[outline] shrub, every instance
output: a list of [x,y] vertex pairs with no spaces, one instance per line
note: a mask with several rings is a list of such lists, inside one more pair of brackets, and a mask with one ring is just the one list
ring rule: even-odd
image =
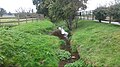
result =
[[65,67],[92,67],[92,65],[88,65],[83,61],[80,59],[78,60],[73,63],[66,64]]
[[60,60],[63,60],[70,59],[71,55],[71,53],[67,51],[63,50],[58,50],[56,53],[56,54]]

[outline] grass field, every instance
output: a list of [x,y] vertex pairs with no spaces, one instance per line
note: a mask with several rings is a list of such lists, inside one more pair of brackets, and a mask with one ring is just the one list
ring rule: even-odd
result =
[[120,26],[108,24],[100,23],[93,21],[79,21],[79,26],[78,24],[79,28],[76,30],[75,30],[73,34],[71,44],[72,42],[72,50],[74,51],[78,50],[79,53],[81,58],[85,60],[86,63],[92,64],[92,66],[103,67],[101,66],[110,67],[120,67]]
[[0,67],[12,67],[10,66],[15,67],[39,67],[44,66],[42,67],[50,66],[57,67],[60,59],[59,60],[58,52],[60,52],[60,40],[56,37],[49,35],[48,34],[50,31],[54,29],[54,23],[53,25],[50,21],[46,20],[42,20],[42,21],[32,23],[22,24],[21,25],[10,28],[0,28]]

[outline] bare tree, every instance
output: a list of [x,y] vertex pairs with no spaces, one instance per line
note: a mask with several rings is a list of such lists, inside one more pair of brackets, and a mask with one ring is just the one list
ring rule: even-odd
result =
[[111,23],[112,19],[112,17],[114,13],[113,7],[112,7],[115,3],[111,1],[111,2],[108,3],[108,13],[109,19],[109,23]]
[[5,9],[1,8],[0,9],[0,17],[2,17],[2,15],[7,13]]
[[27,9],[21,7],[21,8],[15,10],[17,14],[16,15],[18,19],[18,25],[20,21],[20,19],[26,19],[26,24],[28,20],[28,17],[31,17],[32,9],[31,8]]
[[117,4],[120,3],[120,0],[115,0],[116,5]]

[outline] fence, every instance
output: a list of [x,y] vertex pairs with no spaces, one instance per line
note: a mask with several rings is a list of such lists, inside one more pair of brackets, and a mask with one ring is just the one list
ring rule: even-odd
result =
[[[38,22],[38,20],[43,18],[43,15],[39,14],[37,14],[33,13],[33,14],[30,15],[32,16],[28,16],[23,14],[21,19],[21,15],[19,14],[15,16],[17,17],[0,17],[0,25],[18,25],[22,23],[28,23],[26,22],[30,21],[34,22],[32,21],[37,20]],[[80,15],[76,16],[80,19],[85,20],[94,20],[95,18],[93,14],[93,13],[92,9],[91,11],[82,11],[78,13]]]
[[30,17],[20,18],[19,15],[16,17],[0,17],[0,26],[10,26],[19,25],[23,23],[28,23],[28,21],[33,21],[31,22],[37,21],[44,18],[43,15],[39,14],[37,14],[33,17]]
[[79,19],[84,20],[95,20],[95,16],[93,14],[93,10],[89,10],[91,11],[83,11],[79,12]]

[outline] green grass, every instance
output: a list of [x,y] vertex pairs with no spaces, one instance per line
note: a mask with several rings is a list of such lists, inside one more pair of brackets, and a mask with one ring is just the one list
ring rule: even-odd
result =
[[30,22],[26,24],[22,24],[19,26],[17,26],[11,29],[21,31],[27,33],[35,34],[44,33],[42,34],[47,33],[54,29],[55,25],[50,22],[51,21],[45,20],[44,20],[37,22],[32,22],[34,23],[31,22],[30,24]]
[[81,58],[85,60],[87,62],[85,63],[90,63],[94,66],[100,67],[99,66],[115,67],[119,67],[120,65],[120,26],[108,24],[100,23],[93,21],[79,21],[79,28],[73,32],[75,33],[73,34],[71,44],[72,42],[72,50],[73,52],[77,50],[78,50],[79,53]]
[[58,66],[59,58],[56,52],[61,49],[59,49],[60,45],[60,40],[56,37],[45,34],[48,33],[53,29],[54,29],[54,24],[53,24],[50,22],[46,20],[43,20],[43,21],[31,23],[24,24],[8,29],[10,28],[0,28],[0,66],[9,67],[9,66],[18,67],[39,67],[43,66],[41,67],[51,66],[56,67]]

